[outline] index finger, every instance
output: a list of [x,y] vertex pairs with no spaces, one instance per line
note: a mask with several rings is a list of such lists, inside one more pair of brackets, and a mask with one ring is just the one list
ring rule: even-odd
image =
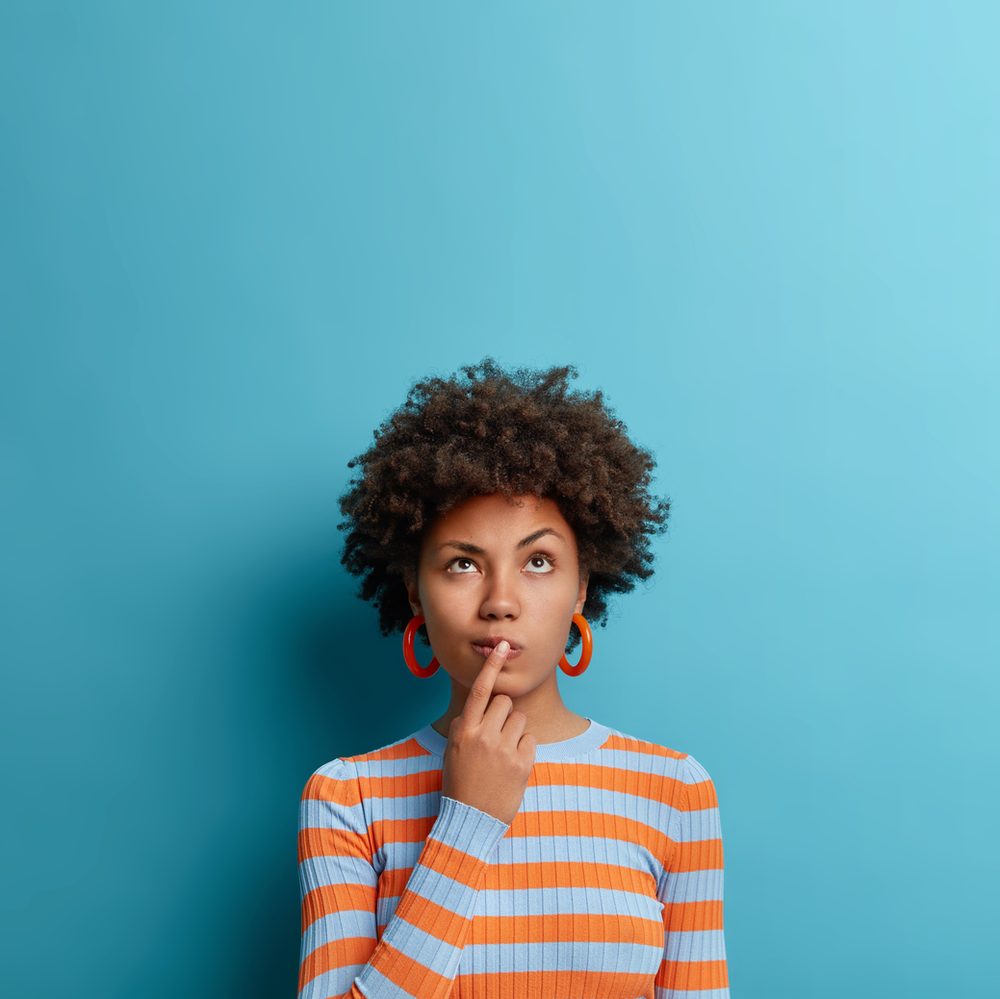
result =
[[482,718],[488,705],[496,679],[501,671],[510,648],[506,641],[501,641],[493,650],[486,660],[471,689],[461,715],[477,718]]

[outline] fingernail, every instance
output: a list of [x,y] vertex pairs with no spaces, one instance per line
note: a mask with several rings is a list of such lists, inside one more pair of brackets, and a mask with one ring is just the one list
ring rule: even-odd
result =
[[504,640],[499,643],[496,648],[497,652],[502,655],[506,655],[510,648],[510,646],[508,642]]

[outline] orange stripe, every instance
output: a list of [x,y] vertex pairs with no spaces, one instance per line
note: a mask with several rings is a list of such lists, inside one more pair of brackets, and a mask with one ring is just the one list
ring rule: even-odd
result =
[[689,802],[687,807],[690,811],[705,808],[712,808],[718,806],[715,789],[711,780],[686,785]]
[[723,929],[723,900],[710,900],[697,902],[673,903],[665,907],[663,915],[664,925],[671,931],[702,931]]
[[421,864],[450,879],[477,890],[488,865],[473,856],[432,839],[428,841],[420,855]]
[[621,840],[646,846],[654,856],[663,857],[669,853],[670,841],[666,835],[656,828],[637,821],[616,815],[576,811],[546,811],[542,812],[519,812],[507,833],[510,837],[549,836],[594,837]]
[[399,951],[383,939],[379,952],[371,963],[379,972],[411,996],[418,996],[422,999],[442,999],[449,994],[453,986],[453,981],[438,974]]
[[353,910],[375,912],[378,895],[376,887],[357,884],[338,884],[321,886],[309,892],[301,902],[302,932],[316,920],[330,913]]
[[318,774],[314,774],[307,783],[302,796],[302,800],[317,800],[328,801],[346,807],[351,807],[361,803],[357,782],[352,780],[338,780]]
[[675,852],[671,859],[669,870],[675,872],[686,872],[708,870],[723,869],[722,839],[710,839],[676,844]]
[[436,820],[436,815],[427,817],[408,819],[387,819],[374,821],[369,827],[370,834],[376,843],[422,842],[426,839]]
[[690,962],[662,961],[656,982],[661,988],[692,991],[701,990],[721,989],[728,986],[728,978],[726,960],[713,961]]
[[685,758],[690,754],[680,753],[673,750],[639,740],[625,738],[612,733],[601,747],[602,749],[621,750],[670,758],[680,760]]
[[681,811],[717,807],[714,788],[709,780],[692,786],[672,777],[591,764],[552,763],[537,766],[533,769],[529,786],[542,786],[561,785],[592,788],[624,793],[668,804]]
[[299,863],[308,858],[323,856],[350,856],[362,858],[371,863],[373,852],[368,837],[349,830],[318,827],[308,827],[299,831],[298,842]]
[[[412,893],[402,899],[396,909],[395,914],[403,918],[409,924],[455,947],[462,947],[472,924],[471,919],[465,918],[437,904]],[[419,911],[416,920],[408,917],[412,915],[415,905]]]
[[367,777],[359,775],[358,782],[362,797],[366,799],[373,797],[388,798],[400,798],[440,791],[442,786],[442,771],[437,769],[417,773],[393,777]]
[[510,944],[514,945],[528,941],[563,942],[625,942],[642,945],[663,947],[664,931],[662,921],[624,915],[609,916],[583,913],[511,916],[477,916],[470,943]]
[[723,869],[722,840],[716,839],[674,844],[666,835],[654,828],[638,821],[604,813],[567,812],[530,812],[518,813],[508,833],[512,837],[541,836],[581,836],[614,839],[643,845],[658,858],[671,855],[670,870],[680,872],[715,869]]
[[524,889],[578,888],[583,885],[601,889],[629,891],[655,897],[656,881],[650,871],[640,871],[614,865],[586,862],[527,862],[507,865],[492,864],[488,867],[482,889],[506,891]]
[[[601,889],[629,891],[650,896],[655,895],[656,881],[651,872],[598,863],[580,862],[569,865],[564,862],[526,862],[512,865],[491,864],[487,866],[484,879],[478,886],[483,890],[512,890],[579,887],[585,885]],[[398,897],[404,892],[413,868],[401,868],[385,871],[379,879],[378,894],[380,898]]]
[[380,876],[378,886],[378,897],[396,897],[401,895],[407,884],[413,868],[388,869]]
[[[680,789],[684,789],[694,805],[678,802],[673,806],[680,809],[718,807],[711,780],[690,785],[664,775],[650,774],[613,767],[590,764],[549,763],[537,765],[532,772],[529,786],[569,785],[622,792],[672,804]],[[321,774],[311,775],[301,798],[328,801],[351,808],[369,797],[396,798],[441,791],[441,770],[432,770],[393,777],[370,777],[359,775],[355,781],[335,779]]]
[[416,739],[410,739],[398,745],[388,747],[365,754],[343,759],[349,762],[370,762],[405,759],[423,756],[434,755],[422,747]]
[[522,999],[533,997],[564,995],[577,996],[651,996],[648,975],[596,971],[560,970],[555,971],[506,972],[475,974],[459,974],[456,979],[455,995],[488,996],[492,999]]
[[324,973],[339,968],[368,963],[376,944],[375,939],[364,937],[351,937],[338,939],[322,945],[310,953],[302,962],[299,975],[299,989],[316,977]]
[[377,821],[370,824],[367,836],[348,830],[319,827],[307,827],[299,832],[299,860],[317,856],[348,856],[363,857],[371,862],[373,854],[372,843],[384,843],[421,842],[425,841],[435,821],[435,816],[421,818]]

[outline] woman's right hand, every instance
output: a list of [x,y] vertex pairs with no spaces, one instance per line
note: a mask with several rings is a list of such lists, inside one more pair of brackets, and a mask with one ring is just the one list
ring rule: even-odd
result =
[[503,667],[509,648],[508,642],[501,642],[494,648],[472,686],[462,712],[451,724],[443,761],[442,794],[476,808],[509,825],[518,812],[532,769],[537,744],[534,736],[524,732],[526,717],[522,712],[514,710],[511,698],[503,693],[491,697],[496,679]]

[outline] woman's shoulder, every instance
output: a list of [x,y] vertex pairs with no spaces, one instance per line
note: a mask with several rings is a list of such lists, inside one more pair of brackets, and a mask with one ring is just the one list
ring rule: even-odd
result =
[[367,797],[373,781],[379,784],[427,771],[440,770],[442,756],[433,752],[433,744],[428,748],[425,729],[372,751],[354,756],[340,757],[332,760],[315,770],[306,785],[305,796],[324,796],[316,793],[330,788],[331,783],[351,782],[357,786],[361,796]]
[[679,780],[686,784],[710,783],[711,779],[703,766],[691,755],[653,742],[635,737],[611,728],[607,728],[608,735],[600,747],[600,752],[611,764],[627,769],[660,774]]

